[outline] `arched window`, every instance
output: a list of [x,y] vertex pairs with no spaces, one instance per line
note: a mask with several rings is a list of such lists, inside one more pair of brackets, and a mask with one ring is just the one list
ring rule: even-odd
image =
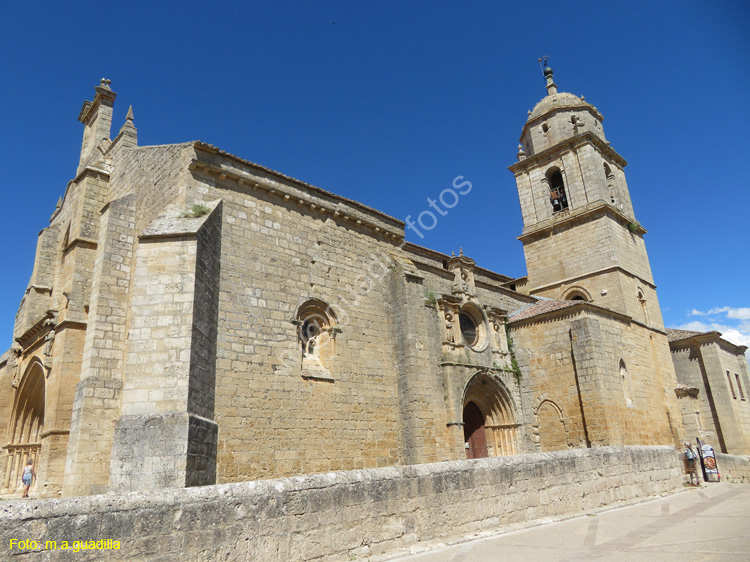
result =
[[566,191],[562,174],[560,170],[556,168],[552,168],[547,173],[547,180],[550,190],[550,201],[553,208],[553,212],[557,212],[568,208],[568,201]]
[[630,375],[622,358],[619,363],[620,377],[626,403],[628,407],[633,407],[632,392],[632,380]]
[[302,357],[302,366],[303,374],[312,378],[331,378],[329,372],[331,360],[335,355],[336,316],[330,306],[324,302],[317,299],[311,299],[302,304],[298,309],[295,321],[297,327],[297,336],[299,347]]
[[648,326],[649,323],[649,317],[646,297],[644,291],[640,288],[638,288],[637,293],[637,297],[643,313],[643,317],[644,321]]
[[611,170],[610,166],[605,162],[603,164],[604,174],[608,189],[610,193],[610,201],[613,205],[616,203],[615,184],[615,177]]
[[565,291],[563,295],[563,300],[569,300],[589,302],[593,300],[587,290],[582,287],[578,286],[574,286]]

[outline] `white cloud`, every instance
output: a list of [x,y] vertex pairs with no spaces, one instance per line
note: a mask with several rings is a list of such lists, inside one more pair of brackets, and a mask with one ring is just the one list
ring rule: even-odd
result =
[[750,308],[744,307],[737,308],[726,306],[722,307],[715,307],[705,311],[701,311],[693,308],[689,313],[690,316],[709,316],[722,314],[726,313],[727,318],[743,320],[750,320]]
[[728,341],[736,345],[746,346],[750,348],[750,333],[744,333],[732,328],[728,328],[722,332],[722,337]]
[[728,315],[727,313],[728,318],[742,320],[750,320],[750,308],[733,308],[728,310]]
[[716,331],[722,333],[722,338],[737,346],[747,346],[746,356],[750,361],[750,322],[744,322],[737,326],[731,326],[714,322],[709,323],[701,321],[696,320],[682,324],[676,327],[677,329],[702,332]]
[[749,347],[746,355],[750,360],[750,307],[737,307],[723,306],[709,309],[704,311],[693,309],[687,313],[687,317],[704,317],[699,320],[692,320],[676,327],[679,329],[702,332],[719,331],[724,339],[736,345]]
[[705,323],[701,321],[692,321],[685,324],[676,327],[676,329],[692,331],[696,331],[703,332],[711,331],[710,325]]

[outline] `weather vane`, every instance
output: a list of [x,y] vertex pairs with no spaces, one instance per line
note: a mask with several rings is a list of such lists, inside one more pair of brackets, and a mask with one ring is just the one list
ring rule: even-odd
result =
[[547,66],[547,61],[549,57],[549,55],[543,54],[538,60],[538,61],[540,65],[540,70],[541,68],[543,72],[545,67]]

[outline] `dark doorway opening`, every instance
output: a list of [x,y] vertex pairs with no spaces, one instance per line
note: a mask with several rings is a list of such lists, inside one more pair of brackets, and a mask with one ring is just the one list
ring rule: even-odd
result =
[[464,438],[466,446],[466,455],[467,459],[483,458],[488,456],[485,428],[485,418],[478,406],[472,402],[468,402],[464,409],[463,415],[464,429]]

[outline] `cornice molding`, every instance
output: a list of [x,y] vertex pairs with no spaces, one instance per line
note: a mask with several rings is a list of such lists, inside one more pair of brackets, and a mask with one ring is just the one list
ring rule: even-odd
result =
[[530,241],[534,238],[546,235],[549,231],[572,222],[583,220],[592,220],[601,216],[608,215],[615,218],[627,228],[634,224],[632,233],[642,235],[648,232],[643,226],[632,218],[626,215],[611,205],[601,200],[598,200],[576,209],[569,210],[569,212],[561,211],[550,218],[540,222],[531,227],[524,228],[524,232],[516,238],[523,243]]
[[556,157],[573,150],[577,149],[586,144],[592,144],[599,150],[604,153],[617,165],[623,168],[627,165],[627,161],[612,148],[607,141],[603,140],[589,131],[565,139],[552,146],[512,164],[507,168],[516,176],[526,171],[530,168],[541,164],[549,157]]

